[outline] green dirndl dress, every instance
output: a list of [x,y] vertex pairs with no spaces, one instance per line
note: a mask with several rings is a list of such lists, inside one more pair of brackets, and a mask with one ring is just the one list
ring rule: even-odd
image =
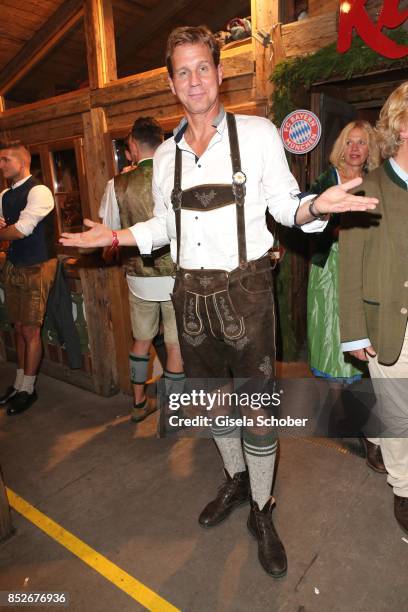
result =
[[[360,379],[364,371],[364,367],[358,368],[351,361],[350,356],[342,352],[340,339],[338,285],[338,248],[337,231],[339,224],[339,216],[334,215],[323,233],[317,238],[316,251],[311,260],[311,266],[308,285],[307,308],[307,326],[309,365],[313,373],[317,376],[336,380],[346,383],[351,383]],[[337,171],[332,167],[317,179],[309,190],[314,193],[321,193],[326,189],[338,183]]]

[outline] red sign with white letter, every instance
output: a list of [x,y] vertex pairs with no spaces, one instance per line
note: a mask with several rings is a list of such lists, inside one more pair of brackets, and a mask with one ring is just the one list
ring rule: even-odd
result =
[[378,16],[377,23],[373,22],[366,10],[367,0],[340,0],[340,7],[339,28],[337,50],[341,53],[346,52],[350,47],[354,28],[356,32],[367,45],[379,54],[390,59],[399,59],[408,55],[408,46],[399,44],[390,38],[383,32],[383,28],[393,29],[402,25],[408,18],[408,9],[399,10],[399,0],[384,0],[382,8]]

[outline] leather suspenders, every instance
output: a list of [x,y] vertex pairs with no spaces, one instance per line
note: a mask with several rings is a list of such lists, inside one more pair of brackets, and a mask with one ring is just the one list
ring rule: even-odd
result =
[[[219,191],[223,191],[221,198],[221,205],[226,205],[235,201],[236,207],[239,268],[247,268],[247,260],[244,207],[246,190],[245,186],[246,178],[241,169],[240,153],[235,116],[228,112],[226,115],[230,147],[231,160],[232,164],[232,186],[219,185]],[[172,191],[171,200],[175,215],[177,242],[177,270],[180,266],[181,215],[181,210],[183,208],[183,195],[187,192],[183,192],[181,187],[182,171],[182,150],[176,145],[174,180],[174,187]],[[208,186],[202,185],[194,187],[194,194],[200,201],[200,189],[208,198]],[[213,197],[220,201],[220,197],[217,198],[217,185],[211,185]],[[200,209],[206,210],[205,205]],[[227,186],[229,194],[225,192]]]

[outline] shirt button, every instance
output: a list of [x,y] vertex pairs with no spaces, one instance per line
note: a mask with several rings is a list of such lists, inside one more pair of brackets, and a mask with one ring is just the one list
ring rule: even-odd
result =
[[202,244],[199,242],[196,244],[199,246]]
[[404,287],[408,288],[408,281],[405,281],[404,283]]
[[198,168],[201,168],[201,164],[198,164]]
[[408,313],[408,309],[404,307],[402,307],[400,312],[402,313],[400,314],[406,315]]
[[[195,220],[198,220],[198,216],[195,216]],[[406,286],[408,286],[408,282],[407,281]]]

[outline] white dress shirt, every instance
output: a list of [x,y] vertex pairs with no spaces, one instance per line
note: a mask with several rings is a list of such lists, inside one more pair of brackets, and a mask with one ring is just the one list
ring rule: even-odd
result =
[[[53,195],[49,188],[44,185],[35,185],[28,194],[26,207],[21,212],[18,221],[14,224],[16,229],[26,237],[30,235],[41,220],[52,211],[55,205]],[[31,176],[30,175],[12,185],[11,189],[14,189],[25,183]],[[3,216],[2,203],[2,197],[9,189],[6,189],[0,193],[0,216]]]
[[[135,296],[148,301],[167,301],[171,299],[169,294],[173,291],[174,283],[174,278],[169,276],[151,277],[136,277],[127,274],[126,277],[129,289]],[[107,183],[98,213],[104,224],[114,230],[121,229],[121,224],[119,208],[114,187],[114,180],[113,178]]]
[[[293,227],[295,214],[299,205],[298,184],[289,169],[283,146],[276,127],[267,119],[253,116],[236,115],[242,170],[246,176],[245,219],[247,254],[248,260],[255,260],[263,256],[273,245],[273,237],[266,227],[265,213],[267,208],[278,223]],[[238,266],[238,251],[236,213],[236,206],[234,204],[209,211],[181,210],[181,245],[180,264],[183,268],[198,269],[223,269],[229,271]],[[169,138],[157,149],[153,162],[153,194],[155,205],[153,218],[130,228],[142,253],[150,253],[153,248],[160,247],[170,242],[172,258],[176,262],[177,252],[175,217],[171,202],[171,192],[174,186],[175,138]],[[203,155],[198,159],[182,135],[178,144],[182,151],[182,190],[204,184],[232,184],[232,170],[226,116],[223,109],[219,119],[214,124],[217,130]],[[302,226],[304,232],[322,231],[326,225],[326,221],[315,220]],[[180,124],[179,129],[185,125],[185,121]]]
[[[348,352],[352,351],[366,348],[371,345],[370,339],[366,338],[345,342],[341,344],[341,348],[343,352]],[[408,189],[408,173],[398,165],[396,161],[392,158],[388,159],[394,171],[402,180],[406,182]]]

